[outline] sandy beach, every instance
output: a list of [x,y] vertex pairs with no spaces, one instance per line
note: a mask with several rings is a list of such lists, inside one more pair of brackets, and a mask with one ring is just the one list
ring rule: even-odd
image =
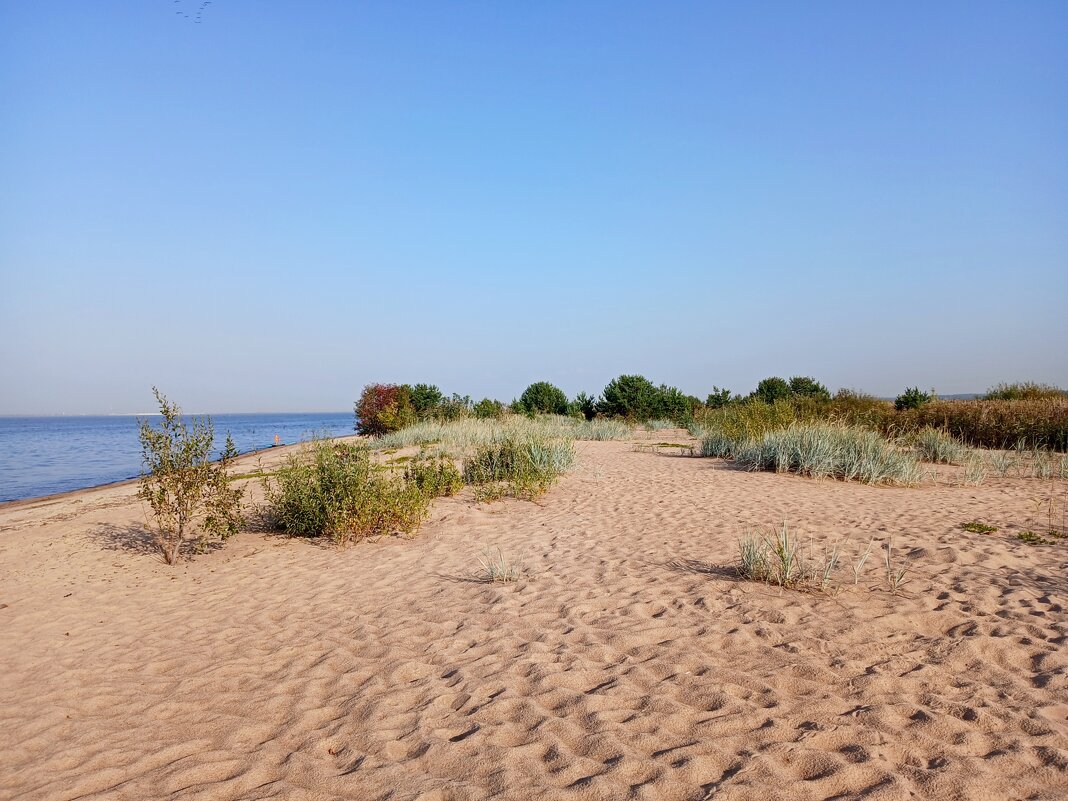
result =
[[[0,797],[25,799],[557,799],[998,799],[1068,799],[1068,545],[1028,546],[1014,535],[1037,524],[1036,499],[1044,492],[1064,496],[1066,481],[989,477],[980,487],[959,486],[959,468],[943,467],[917,488],[883,488],[734,469],[729,462],[636,451],[631,442],[579,442],[579,466],[536,503],[507,500],[478,506],[466,492],[434,502],[431,518],[412,539],[392,537],[340,549],[322,541],[289,539],[254,524],[218,550],[168,568],[144,541],[144,514],[131,483],[0,507]],[[841,541],[848,561],[873,538],[912,562],[900,593],[889,591],[879,553],[869,560],[855,587],[846,567],[837,593],[803,593],[742,581],[733,570],[739,536],[785,522],[817,550]],[[481,582],[476,558],[487,547],[497,548],[524,568],[514,585]],[[238,470],[268,467],[288,449],[241,459]],[[995,534],[969,534],[958,526],[975,518],[999,527]]]

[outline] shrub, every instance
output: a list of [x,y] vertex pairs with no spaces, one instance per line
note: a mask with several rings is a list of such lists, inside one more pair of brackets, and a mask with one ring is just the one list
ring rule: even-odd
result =
[[430,498],[455,495],[463,486],[463,477],[453,460],[443,455],[430,455],[422,453],[407,464],[404,475],[407,482],[413,485]]
[[558,477],[572,467],[575,459],[573,444],[565,440],[554,440],[534,435],[511,437],[479,447],[472,456],[464,460],[463,477],[465,482],[476,487],[476,495],[482,499],[507,495],[520,498],[532,499],[545,493]]
[[1060,399],[1066,397],[1066,391],[1052,385],[1033,382],[1020,382],[1018,383],[1001,383],[989,388],[983,399],[988,400],[1027,400]]
[[236,450],[229,434],[219,462],[210,461],[214,443],[214,428],[210,418],[194,418],[188,424],[183,420],[179,405],[170,403],[158,389],[152,388],[163,419],[158,429],[145,419],[138,420],[143,466],[139,495],[151,508],[155,522],[154,542],[166,563],[172,565],[177,562],[186,543],[192,541],[197,548],[203,548],[212,534],[225,542],[243,523],[241,508],[243,490],[230,486],[227,470]]
[[943,431],[935,428],[926,427],[913,435],[912,439],[915,446],[922,459],[927,462],[953,464],[962,464],[967,456],[967,450],[960,442]]
[[319,441],[290,456],[266,485],[269,512],[277,527],[294,536],[329,536],[339,545],[371,536],[395,533],[412,533],[425,518],[429,510],[430,496],[413,483],[390,475],[372,462],[369,452],[354,445]]
[[568,402],[566,394],[560,389],[549,382],[542,381],[531,384],[523,393],[515,406],[516,410],[529,414],[541,413],[566,415],[568,411]]
[[921,391],[916,387],[908,388],[895,399],[895,408],[899,411],[911,409],[918,409],[932,400],[932,395]]
[[499,401],[485,398],[473,405],[473,413],[476,418],[481,419],[498,419],[504,416],[506,409],[505,405]]
[[368,384],[364,389],[355,407],[357,433],[372,436],[377,436],[404,428],[416,422],[417,414],[411,400],[410,390],[406,385],[384,384]]

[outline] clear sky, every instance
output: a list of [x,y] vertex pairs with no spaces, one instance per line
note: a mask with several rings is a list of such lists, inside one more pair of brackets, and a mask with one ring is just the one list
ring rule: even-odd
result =
[[190,411],[342,410],[372,381],[432,382],[449,391],[511,399],[534,379],[596,394],[612,376],[633,371],[704,397],[715,383],[744,393],[767,375],[811,374],[827,383],[893,396],[910,384],[950,393],[982,390],[1000,380],[1032,379],[1068,386],[1068,2],[910,3],[344,2],[213,0],[196,24],[193,0],[0,2],[0,414],[145,412],[155,383]]

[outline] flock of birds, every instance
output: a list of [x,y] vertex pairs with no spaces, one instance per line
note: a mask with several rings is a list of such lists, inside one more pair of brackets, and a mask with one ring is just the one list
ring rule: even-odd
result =
[[[202,0],[192,14],[178,7],[176,14],[197,24],[201,24],[203,14],[207,6],[211,5],[212,0]],[[175,5],[181,6],[183,0],[174,0]]]

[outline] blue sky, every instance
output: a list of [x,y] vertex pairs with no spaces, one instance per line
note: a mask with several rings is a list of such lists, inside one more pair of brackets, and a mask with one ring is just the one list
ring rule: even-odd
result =
[[197,25],[176,13],[196,2],[0,2],[0,413],[97,413],[145,411],[154,383],[191,411],[345,410],[368,381],[430,381],[447,390],[510,399],[535,379],[594,394],[621,372],[638,372],[704,397],[714,384],[745,392],[767,375],[812,374],[827,383],[891,396],[910,384],[950,393],[982,390],[1000,380],[1030,379],[1068,385],[1068,3],[984,3],[370,3],[213,0]]

